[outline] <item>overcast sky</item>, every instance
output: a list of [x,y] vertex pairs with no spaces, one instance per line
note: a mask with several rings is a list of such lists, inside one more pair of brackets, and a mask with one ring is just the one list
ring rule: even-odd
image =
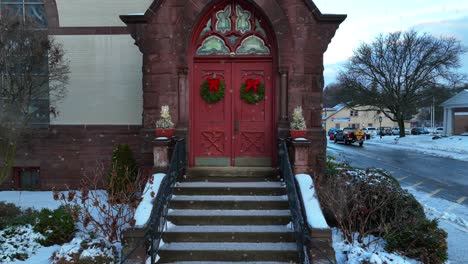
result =
[[[341,24],[328,48],[324,58],[325,68],[325,86],[335,80],[336,73],[344,61],[352,55],[354,49],[362,42],[371,42],[380,33],[386,33],[401,30],[415,29],[421,32],[427,32],[437,36],[453,36],[462,41],[463,45],[468,46],[468,0],[354,0],[313,0],[323,14],[348,14],[347,19]],[[462,71],[468,74],[468,54],[465,54],[462,59],[463,66]]]

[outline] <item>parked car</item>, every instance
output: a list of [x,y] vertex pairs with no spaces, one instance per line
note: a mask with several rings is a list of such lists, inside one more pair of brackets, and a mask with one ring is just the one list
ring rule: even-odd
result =
[[399,127],[393,127],[391,131],[391,134],[394,135],[399,135],[400,134],[400,130]]
[[337,128],[331,128],[328,130],[328,134],[327,132],[328,136],[329,136],[336,133],[336,132],[341,129]]
[[433,132],[434,134],[443,135],[444,133],[444,128],[442,127],[437,127]]
[[429,134],[429,132],[427,128],[421,127],[416,127],[411,129],[411,135],[418,135],[425,134]]
[[335,134],[334,141],[335,143],[342,142],[346,145],[348,145],[356,142],[360,145],[358,146],[363,146],[366,135],[364,131],[354,128],[345,128],[341,131],[339,131]]
[[370,138],[378,136],[377,135],[377,128],[373,127],[367,127],[369,128],[365,128],[364,131]]
[[377,135],[381,135],[383,136],[388,135],[392,135],[392,128],[390,127],[380,127],[378,128],[377,129]]
[[329,133],[329,138],[330,140],[334,140],[336,133],[337,133],[342,130],[336,129],[338,130],[334,130],[336,131],[334,132],[330,134]]

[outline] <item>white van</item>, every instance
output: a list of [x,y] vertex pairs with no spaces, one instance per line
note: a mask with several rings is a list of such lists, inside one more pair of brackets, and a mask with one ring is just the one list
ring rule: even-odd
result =
[[365,129],[364,128],[364,132],[371,137],[373,137],[377,136],[377,129],[374,127],[369,127]]

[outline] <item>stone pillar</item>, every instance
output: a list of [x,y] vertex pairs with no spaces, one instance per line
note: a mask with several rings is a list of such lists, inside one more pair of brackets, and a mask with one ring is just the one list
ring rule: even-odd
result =
[[178,120],[177,124],[176,131],[177,136],[186,137],[187,133],[189,116],[189,100],[188,67],[179,67],[178,70]]
[[312,169],[313,164],[312,164],[310,156],[312,143],[308,140],[303,140],[299,141],[293,140],[291,144],[292,148],[292,157],[291,161],[293,164],[293,168],[294,174],[307,174],[311,175]]
[[145,233],[147,232],[147,228],[137,229],[139,228],[130,228],[123,231],[122,236],[122,257],[127,259],[122,263],[126,264],[135,263],[146,263],[147,255],[147,245],[145,242],[146,238],[145,237]]
[[310,263],[323,263],[325,264],[336,263],[335,252],[332,243],[333,243],[332,238],[332,230],[329,228],[320,229],[318,228],[311,228],[310,231],[311,245],[309,246],[311,259],[314,260]]
[[153,158],[154,162],[153,169],[155,173],[166,173],[170,164],[170,155],[172,143],[172,139],[169,139],[165,138],[163,139],[155,139],[153,142]]
[[279,137],[286,138],[289,132],[288,109],[288,69],[285,67],[280,67],[279,73],[280,75],[279,100],[278,105],[279,103],[279,116],[278,131]]

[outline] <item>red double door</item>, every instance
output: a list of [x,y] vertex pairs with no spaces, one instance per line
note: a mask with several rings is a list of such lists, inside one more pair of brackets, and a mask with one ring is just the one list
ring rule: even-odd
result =
[[[274,148],[273,101],[273,89],[272,66],[271,62],[237,62],[227,60],[223,62],[194,62],[192,98],[193,102],[191,129],[192,133],[191,156],[191,166],[272,166],[274,159]],[[201,85],[206,80],[213,77],[220,78],[225,84],[225,97],[216,103],[210,104],[204,101],[200,94]],[[241,88],[247,79],[259,80],[265,86],[265,99],[255,104],[245,103],[241,98]]]

